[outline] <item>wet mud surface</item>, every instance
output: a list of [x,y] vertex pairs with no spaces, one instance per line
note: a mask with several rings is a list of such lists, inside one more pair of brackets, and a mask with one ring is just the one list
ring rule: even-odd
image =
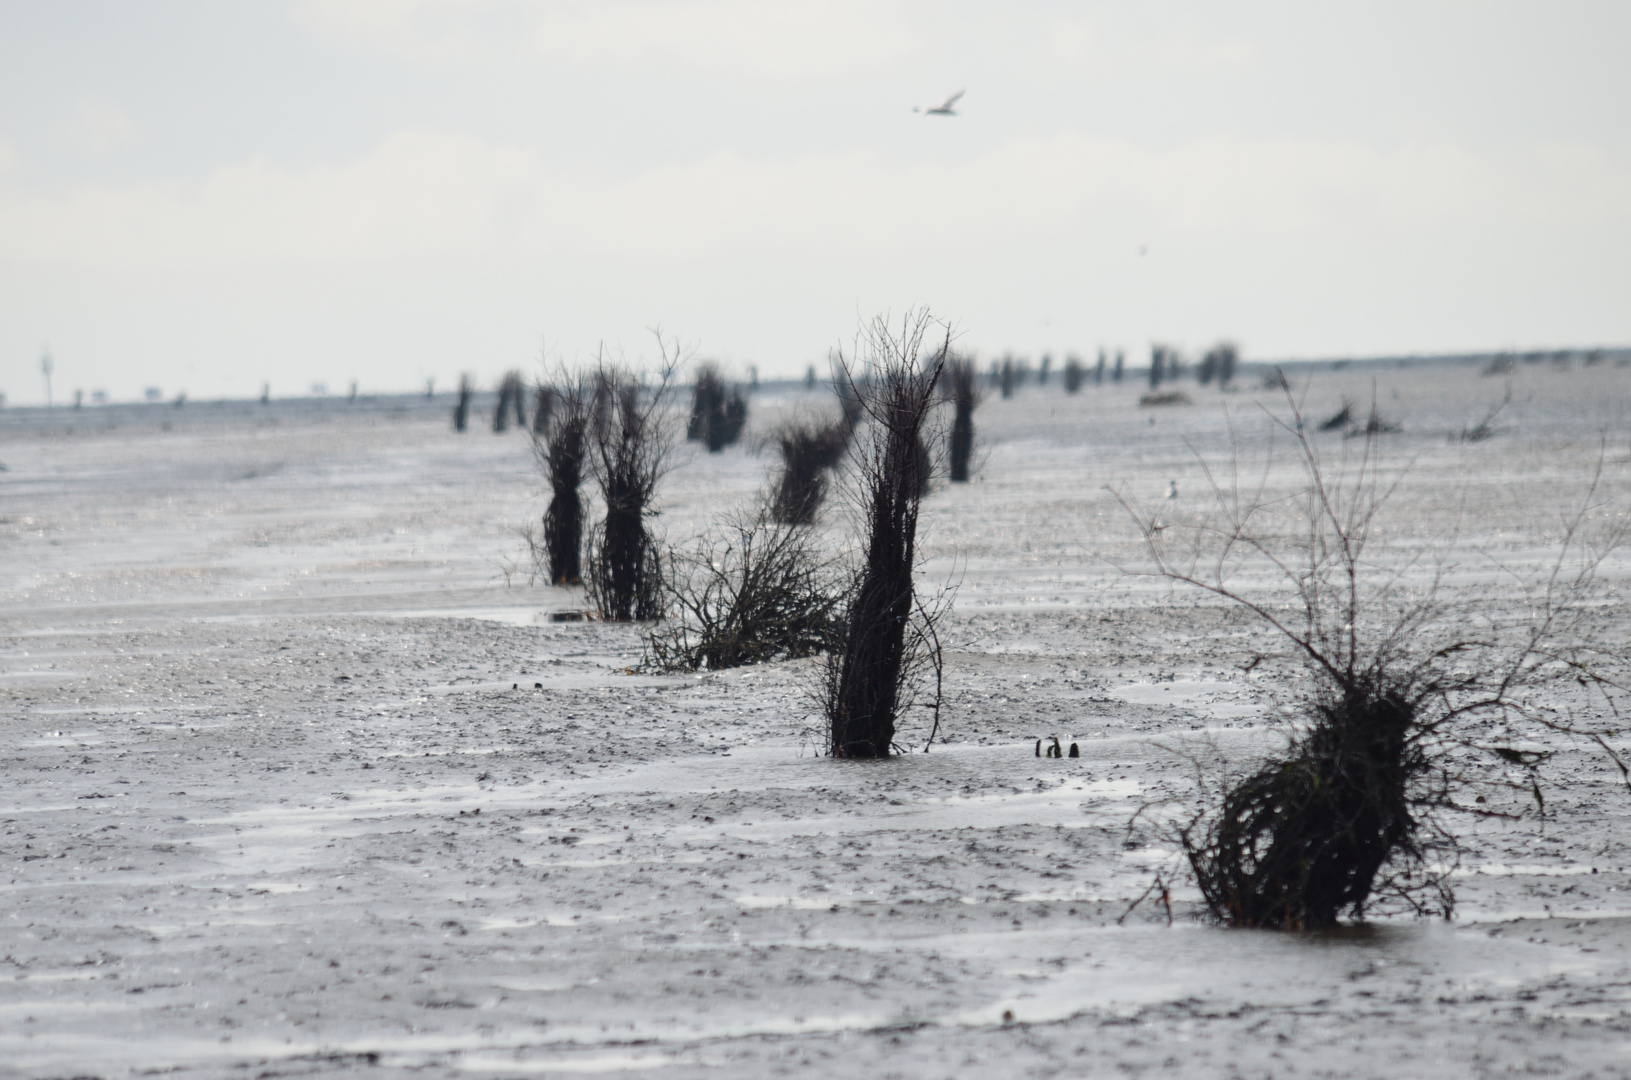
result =
[[[1193,407],[1140,411],[1133,385],[1067,396],[1052,386],[981,404],[982,478],[930,496],[923,518],[926,583],[958,582],[942,739],[924,754],[927,716],[906,723],[913,754],[873,764],[823,759],[807,661],[686,677],[638,674],[638,629],[549,618],[584,606],[579,592],[529,584],[518,530],[544,509],[523,436],[450,432],[440,411],[386,405],[230,407],[0,417],[0,1039],[0,1076],[516,1076],[589,1073],[686,1077],[1631,1076],[1631,799],[1612,764],[1587,746],[1555,743],[1544,815],[1522,792],[1491,788],[1488,805],[1510,817],[1459,816],[1458,914],[1450,924],[1391,915],[1325,935],[1225,931],[1201,924],[1192,887],[1136,904],[1175,853],[1131,821],[1140,809],[1193,797],[1196,771],[1247,762],[1284,740],[1297,680],[1257,625],[1220,605],[1124,574],[1134,534],[1105,484],[1155,505],[1176,482],[1179,514],[1205,483],[1190,449],[1226,454],[1230,418],[1244,456],[1267,450],[1257,391],[1196,394]],[[1389,468],[1410,468],[1386,523],[1400,549],[1434,536],[1461,552],[1446,588],[1520,604],[1491,566],[1539,567],[1601,453],[1610,514],[1631,506],[1631,374],[1619,369],[1521,368],[1497,437],[1470,445],[1446,437],[1484,414],[1505,386],[1468,368],[1377,371],[1378,405],[1404,429],[1379,445]],[[766,456],[679,452],[658,524],[679,541],[764,481]],[[1317,376],[1306,409],[1317,417],[1373,393],[1369,374]],[[1599,626],[1627,624],[1617,587],[1631,563],[1623,552],[1608,563]],[[752,430],[822,400],[795,393],[758,399]],[[1036,739],[1078,743],[1078,759],[1037,759]]]

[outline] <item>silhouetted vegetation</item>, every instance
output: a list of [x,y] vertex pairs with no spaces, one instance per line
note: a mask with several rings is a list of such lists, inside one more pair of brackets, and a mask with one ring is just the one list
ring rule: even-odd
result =
[[826,651],[838,637],[838,613],[844,597],[842,575],[817,551],[811,531],[776,521],[764,510],[727,520],[721,534],[703,536],[690,548],[668,553],[668,618],[647,632],[647,663],[664,671],[712,670],[812,655]]
[[693,391],[692,406],[686,429],[687,440],[704,442],[709,452],[719,452],[738,441],[748,417],[748,405],[739,388],[734,386],[727,390],[717,365],[708,362],[698,365]]
[[1238,350],[1234,344],[1227,342],[1221,342],[1205,353],[1196,371],[1197,381],[1202,385],[1207,385],[1215,378],[1220,386],[1227,386],[1233,379],[1238,359]]
[[509,418],[513,413],[516,424],[524,430],[526,426],[524,383],[519,372],[511,371],[505,374],[500,383],[493,424],[494,433],[502,433],[507,429]]
[[456,431],[463,432],[467,430],[468,421],[473,390],[472,379],[468,374],[461,374],[460,379],[457,402],[454,409],[453,422]]
[[[979,401],[976,374],[973,361],[967,358],[953,358],[946,362],[945,377],[949,386],[954,415],[949,442],[949,475],[952,482],[968,482],[970,473],[969,466],[975,439],[973,412]],[[1070,389],[1070,369],[1067,364],[1066,385]]]
[[1488,410],[1484,417],[1476,424],[1470,427],[1464,427],[1457,433],[1451,436],[1452,441],[1469,442],[1481,442],[1491,438],[1498,432],[1493,423],[1511,401],[1513,387],[1508,383],[1503,399]]
[[[1583,612],[1602,558],[1626,537],[1620,520],[1589,548],[1581,532],[1595,506],[1596,482],[1564,532],[1557,560],[1535,578],[1516,580],[1526,599],[1521,616],[1504,622],[1479,595],[1454,603],[1438,587],[1448,569],[1434,553],[1372,550],[1380,511],[1397,481],[1380,482],[1370,446],[1330,468],[1321,459],[1288,392],[1289,418],[1273,421],[1292,440],[1306,482],[1292,499],[1243,486],[1238,470],[1211,483],[1213,513],[1185,524],[1156,520],[1122,500],[1141,530],[1156,576],[1208,591],[1251,612],[1289,644],[1305,673],[1302,721],[1282,753],[1202,794],[1206,804],[1176,833],[1212,917],[1229,925],[1305,929],[1328,927],[1345,915],[1361,916],[1380,896],[1420,913],[1450,914],[1454,902],[1448,879],[1458,848],[1440,820],[1458,786],[1474,781],[1464,750],[1488,752],[1499,770],[1518,770],[1539,799],[1534,772],[1545,756],[1512,747],[1512,741],[1547,731],[1592,739],[1626,770],[1599,732],[1525,703],[1541,684],[1570,685],[1614,699],[1620,691],[1599,672],[1606,651],[1588,642]],[[1273,591],[1261,598],[1236,585],[1259,569],[1277,575],[1294,598],[1289,606]]]
[[538,436],[546,433],[551,419],[553,408],[553,391],[540,380],[535,389],[532,425],[532,432]]
[[725,396],[725,388],[718,366],[710,361],[697,365],[693,388],[691,409],[686,429],[686,440],[708,443],[711,435],[722,421]]
[[1066,360],[1063,371],[1063,385],[1066,392],[1073,395],[1079,392],[1084,378],[1084,371],[1082,363],[1079,358],[1074,355],[1069,355]]
[[678,346],[665,344],[659,336],[664,361],[656,385],[645,385],[626,369],[602,364],[597,373],[590,408],[590,463],[604,503],[605,516],[590,538],[590,557],[585,582],[591,599],[601,618],[614,622],[658,618],[662,613],[663,581],[661,554],[648,529],[652,496],[666,468],[671,441],[664,410],[679,354]]
[[1340,409],[1318,425],[1319,432],[1345,431],[1352,422],[1353,410],[1350,402],[1344,401]]
[[949,337],[924,356],[924,338],[933,325],[926,312],[906,315],[898,334],[880,317],[867,328],[864,344],[873,381],[864,400],[868,424],[865,449],[857,457],[857,500],[864,528],[861,563],[848,595],[841,642],[830,658],[822,702],[829,725],[829,750],[834,756],[852,758],[886,757],[893,753],[898,716],[912,701],[914,681],[930,655],[938,662],[938,648],[932,648],[934,621],[924,619],[914,591],[915,541],[923,478],[929,470],[925,432],[949,347]]
[[535,426],[532,445],[535,459],[550,485],[551,500],[543,521],[547,579],[554,585],[577,584],[582,580],[581,560],[584,514],[580,490],[586,467],[592,394],[583,376],[573,376],[562,370],[553,387],[539,386],[537,417],[543,417],[541,430]]
[[846,432],[846,439],[854,430],[863,415],[863,384],[850,377],[840,368],[834,372],[834,383],[841,410],[841,421]]
[[826,494],[829,473],[840,463],[847,449],[853,430],[852,426],[841,421],[827,424],[799,421],[786,423],[771,437],[781,459],[781,472],[771,506],[771,517],[778,524],[807,525],[813,522]]
[[1181,358],[1177,350],[1165,345],[1152,344],[1150,362],[1148,372],[1149,386],[1152,391],[1158,388],[1163,382],[1176,380],[1181,375]]

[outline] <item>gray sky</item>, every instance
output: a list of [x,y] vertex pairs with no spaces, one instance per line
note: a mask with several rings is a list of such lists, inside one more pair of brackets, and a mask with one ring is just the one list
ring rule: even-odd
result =
[[[927,304],[982,354],[1126,348],[1141,361],[1152,339],[1194,348],[1228,335],[1252,358],[1631,343],[1631,5],[1623,2],[1061,3],[415,0],[0,1],[0,388],[14,404],[44,400],[39,351],[49,341],[59,403],[77,387],[129,398],[148,385],[196,397],[305,392],[314,381],[381,391],[536,367],[541,346],[568,360],[606,344],[642,361],[655,325],[729,364],[794,375],[852,335],[859,316]],[[957,118],[912,113],[966,86]]]

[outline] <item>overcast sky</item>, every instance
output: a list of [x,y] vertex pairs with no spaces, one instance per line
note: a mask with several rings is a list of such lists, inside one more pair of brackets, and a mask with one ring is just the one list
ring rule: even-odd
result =
[[[418,0],[49,0],[0,0],[0,388],[12,403],[44,401],[39,356],[49,342],[59,403],[77,387],[128,399],[149,385],[198,398],[328,388],[399,389],[536,367],[541,348],[569,360],[605,343],[641,361],[654,325],[739,368],[799,375],[873,312],[927,304],[983,355],[1124,347],[1141,362],[1152,339],[1194,348],[1231,336],[1251,359],[1631,343],[1631,3],[1620,2],[1058,3]],[[913,114],[966,87],[957,117]]]

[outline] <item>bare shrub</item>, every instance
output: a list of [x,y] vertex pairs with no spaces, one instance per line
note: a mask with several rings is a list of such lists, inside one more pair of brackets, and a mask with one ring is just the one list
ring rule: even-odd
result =
[[1383,434],[1398,434],[1402,429],[1400,425],[1385,418],[1378,410],[1373,402],[1371,409],[1363,426],[1354,425],[1345,432],[1345,437],[1351,438],[1362,437],[1370,437]]
[[1513,387],[1509,381],[1503,399],[1488,410],[1483,418],[1476,424],[1470,427],[1465,427],[1451,436],[1451,442],[1481,442],[1492,438],[1497,432],[1494,423],[1500,414],[1511,401]]
[[1084,369],[1080,358],[1074,355],[1068,355],[1065,362],[1062,379],[1064,388],[1067,393],[1073,395],[1079,392],[1084,379]]
[[582,579],[581,559],[584,515],[580,490],[587,462],[592,390],[585,376],[568,374],[563,368],[559,373],[554,387],[539,386],[537,416],[543,418],[542,427],[535,427],[532,439],[533,456],[551,489],[551,500],[543,520],[542,562],[552,585],[579,584]]
[[532,432],[536,435],[542,435],[546,433],[551,419],[554,401],[551,388],[540,381],[537,385],[535,391],[532,425]]
[[835,366],[833,380],[836,394],[839,400],[842,422],[847,432],[853,432],[863,416],[863,389],[866,384],[864,373],[860,379],[855,378],[845,371],[840,361]]
[[1263,389],[1274,390],[1286,390],[1290,389],[1290,384],[1282,369],[1277,366],[1262,374],[1261,385]]
[[717,364],[710,361],[701,363],[697,366],[693,388],[691,409],[686,429],[686,440],[704,442],[713,450],[713,435],[722,422],[725,398],[724,383]]
[[719,416],[717,428],[709,434],[708,445],[710,452],[736,444],[739,440],[747,422],[749,410],[747,399],[741,392],[739,387],[733,386],[725,399]]
[[925,432],[949,349],[949,330],[943,342],[925,354],[925,337],[935,325],[926,311],[906,314],[897,333],[881,316],[867,327],[859,344],[873,380],[864,401],[868,424],[865,446],[857,456],[857,505],[863,532],[862,553],[844,614],[841,644],[831,656],[823,689],[823,708],[829,724],[829,753],[848,758],[887,757],[894,752],[898,715],[911,704],[927,656],[936,657],[933,619],[927,619],[914,591],[915,539],[923,479],[930,472]]
[[668,618],[647,633],[647,665],[666,671],[711,670],[809,656],[825,651],[837,637],[837,615],[844,597],[844,579],[832,562],[821,555],[809,530],[775,521],[766,508],[730,517],[717,533],[700,537],[691,548],[670,551],[667,562]]
[[812,523],[825,498],[828,474],[840,463],[848,448],[853,427],[840,420],[826,425],[805,421],[794,421],[784,425],[771,437],[781,459],[781,473],[771,505],[771,519],[780,524],[805,525]]
[[685,433],[687,441],[703,441],[708,428],[711,414],[717,407],[723,393],[723,387],[717,366],[710,361],[697,364],[692,389],[692,402]]
[[473,383],[470,375],[466,373],[460,376],[458,396],[453,415],[453,423],[456,431],[463,432],[467,430],[471,401],[473,394]]
[[1319,432],[1346,431],[1352,423],[1353,415],[1353,408],[1351,403],[1345,400],[1340,409],[1318,425]]
[[674,371],[681,357],[677,343],[666,343],[657,335],[663,359],[656,384],[648,385],[624,368],[602,362],[595,375],[589,422],[589,460],[604,504],[605,516],[592,532],[589,543],[590,557],[585,580],[590,600],[602,618],[611,621],[649,620],[662,614],[663,573],[660,550],[648,531],[652,496],[666,469],[671,443],[666,407]]
[[1169,346],[1161,344],[1152,344],[1150,362],[1148,373],[1149,387],[1153,391],[1165,381],[1175,381],[1181,373],[1181,358],[1177,350]]
[[[1589,639],[1584,614],[1602,557],[1626,538],[1623,515],[1590,545],[1583,532],[1591,512],[1600,509],[1595,478],[1578,513],[1566,521],[1555,561],[1534,576],[1513,575],[1524,595],[1508,617],[1484,595],[1450,596],[1442,547],[1398,555],[1373,542],[1383,506],[1400,479],[1380,477],[1371,438],[1357,455],[1323,462],[1288,392],[1289,418],[1274,417],[1275,431],[1290,436],[1303,481],[1289,498],[1269,494],[1266,480],[1243,486],[1237,467],[1220,479],[1206,465],[1213,507],[1190,522],[1160,522],[1121,499],[1141,533],[1154,576],[1208,591],[1248,611],[1288,644],[1307,677],[1297,695],[1303,716],[1283,751],[1242,776],[1203,786],[1204,803],[1175,833],[1212,917],[1231,926],[1322,928],[1380,902],[1447,916],[1454,905],[1448,877],[1459,847],[1441,819],[1461,785],[1487,780],[1516,783],[1504,770],[1520,770],[1527,791],[1544,756],[1513,747],[1515,741],[1553,731],[1592,739],[1626,772],[1598,730],[1576,726],[1536,702],[1536,691],[1547,688],[1602,694],[1617,715],[1619,691],[1598,665],[1614,658]],[[1465,767],[1466,750],[1489,753],[1493,775],[1482,777]],[[1262,572],[1278,578],[1285,589],[1235,584]]]
[[1124,373],[1125,358],[1125,354],[1123,350],[1118,349],[1115,354],[1112,372],[1112,382],[1118,384],[1122,381]]
[[1140,396],[1138,405],[1146,407],[1154,407],[1188,405],[1193,404],[1192,399],[1184,392],[1180,390],[1167,390],[1165,391],[1151,391]]
[[1002,398],[1007,399],[1012,397],[1016,381],[1016,376],[1014,360],[1011,356],[1003,356],[1000,372],[1000,390]]
[[1202,385],[1208,385],[1215,377],[1220,387],[1226,387],[1233,379],[1238,359],[1238,348],[1231,342],[1220,342],[1205,353],[1196,371],[1197,381]]
[[[945,376],[949,385],[954,414],[949,443],[949,475],[952,482],[969,482],[969,466],[975,439],[975,432],[972,416],[980,398],[973,359],[959,357],[948,360],[945,367]],[[1070,387],[1071,370],[1067,365],[1065,386]],[[1079,386],[1079,364],[1077,369]]]
[[747,419],[748,403],[738,387],[734,386],[727,390],[718,365],[710,361],[698,364],[693,389],[692,404],[685,435],[689,441],[702,441],[712,454],[738,442]]
[[513,412],[516,424],[524,430],[527,426],[525,410],[524,387],[521,375],[516,371],[510,371],[503,376],[499,388],[497,405],[494,416],[493,429],[496,433],[502,433],[507,429],[509,418]]

